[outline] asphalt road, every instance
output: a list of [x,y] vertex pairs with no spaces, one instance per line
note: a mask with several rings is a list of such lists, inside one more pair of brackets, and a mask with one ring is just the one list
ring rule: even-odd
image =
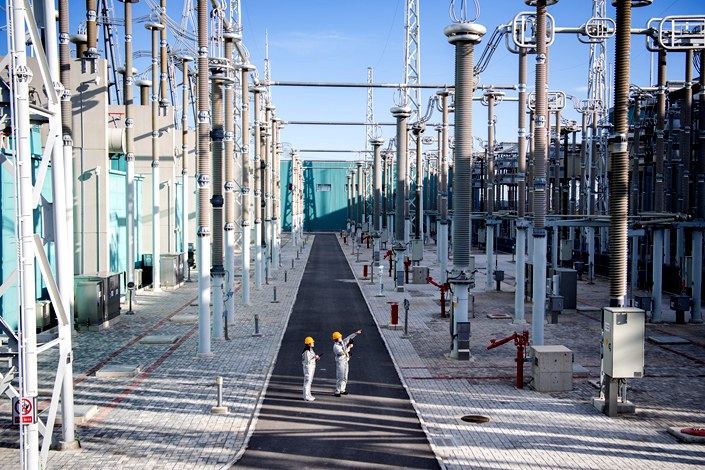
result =
[[[255,469],[272,468],[440,468],[402,385],[334,234],[320,234],[315,237],[309,259],[256,426],[247,450],[234,467]],[[351,359],[347,396],[334,397],[335,367],[332,350],[332,331],[339,331],[345,336],[361,328],[364,333],[355,339]],[[317,401],[305,402],[302,395],[303,378],[301,356],[306,335],[316,339],[315,352],[323,355],[317,366],[312,391]]]

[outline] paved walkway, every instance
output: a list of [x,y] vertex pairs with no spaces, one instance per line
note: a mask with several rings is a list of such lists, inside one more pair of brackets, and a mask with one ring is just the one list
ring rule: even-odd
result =
[[[237,468],[257,469],[266,468],[354,468],[359,469],[404,468],[427,469],[439,467],[392,362],[334,234],[316,236],[290,320],[259,417],[256,429],[242,460],[238,461]],[[334,397],[336,368],[332,351],[332,331],[340,331],[345,336],[359,329],[363,333],[354,339],[350,365],[348,395]],[[315,350],[320,356],[312,387],[315,402],[303,402],[301,355],[305,336],[314,336]]]
[[[449,348],[449,319],[440,317],[439,290],[429,285],[408,285],[404,293],[392,292],[385,265],[385,297],[376,297],[380,287],[368,281],[359,282],[379,325],[387,325],[390,320],[388,301],[410,300],[409,339],[404,339],[400,330],[380,329],[425,427],[433,449],[447,468],[627,468],[634,469],[702,467],[705,462],[705,446],[680,443],[665,431],[668,426],[705,426],[705,325],[647,325],[647,336],[675,335],[691,339],[692,345],[660,346],[647,342],[645,352],[646,378],[629,381],[628,398],[637,405],[637,413],[612,419],[596,412],[589,400],[599,392],[588,381],[599,378],[601,314],[598,307],[608,305],[607,279],[598,279],[593,286],[579,280],[577,312],[561,314],[559,324],[545,326],[545,344],[562,344],[574,351],[575,361],[589,372],[575,379],[573,391],[560,393],[539,393],[529,388],[515,389],[515,346],[509,344],[487,351],[491,338],[500,339],[524,329],[531,331],[531,325],[515,325],[509,320],[488,319],[487,314],[496,313],[512,314],[514,309],[514,264],[509,255],[499,255],[499,267],[510,276],[501,286],[502,291],[485,292],[485,254],[475,250],[476,264],[475,315],[472,319],[471,362],[461,362],[445,358]],[[358,279],[372,255],[364,247],[360,256],[353,256],[349,245],[344,249]],[[426,249],[422,264],[430,267],[433,278],[440,277],[434,245]],[[483,415],[491,419],[483,424],[470,424],[459,419],[466,415]],[[667,321],[675,321],[674,312],[664,312]],[[531,322],[531,307],[528,303],[525,316]],[[531,376],[528,363],[526,377]]]
[[[213,359],[198,358],[197,282],[186,283],[179,289],[155,293],[147,290],[138,294],[134,316],[121,315],[119,322],[110,328],[100,331],[82,331],[74,340],[75,405],[98,405],[98,413],[85,424],[77,427],[82,447],[79,451],[50,452],[48,468],[92,469],[211,469],[227,467],[242,449],[253,427],[256,411],[260,405],[305,266],[311,244],[303,248],[298,260],[295,249],[286,243],[282,250],[282,266],[260,290],[251,289],[251,307],[236,306],[235,323],[229,327],[230,341],[212,342]],[[3,425],[0,432],[0,469],[19,469],[18,435],[15,426]],[[98,378],[95,374],[104,367],[117,365],[140,366],[139,375],[127,378]],[[41,369],[42,397],[48,397],[56,365],[56,356],[44,359]],[[229,414],[221,415],[209,413],[216,402],[215,379],[222,375],[224,383],[224,404],[229,407]],[[147,344],[142,340],[151,335],[176,336],[174,344]],[[261,336],[254,337],[254,313],[259,315]],[[9,423],[9,407],[4,400],[2,411]],[[278,303],[271,303],[276,285]]]
[[[471,361],[463,363],[445,358],[449,345],[448,320],[439,317],[438,290],[429,285],[409,285],[405,294],[385,290],[385,297],[374,297],[380,287],[362,279],[358,281],[434,451],[446,468],[623,468],[636,469],[701,467],[705,459],[705,446],[681,443],[665,432],[668,426],[705,426],[705,325],[647,325],[647,336],[676,335],[692,341],[684,345],[645,344],[646,377],[629,382],[629,398],[636,404],[638,413],[611,419],[593,410],[589,399],[598,393],[588,381],[599,377],[600,307],[608,303],[607,281],[599,278],[593,286],[579,280],[578,312],[562,314],[558,325],[546,325],[546,344],[563,344],[575,352],[575,362],[587,368],[587,374],[576,378],[571,392],[547,394],[514,387],[515,348],[508,344],[487,352],[489,338],[502,338],[526,327],[487,318],[487,313],[513,313],[513,278],[508,276],[500,291],[484,292],[484,253],[476,252],[478,272],[474,291],[476,317],[472,320]],[[95,468],[215,469],[228,467],[238,458],[256,424],[256,418],[279,348],[314,236],[310,237],[297,262],[292,246],[284,246],[282,268],[274,273],[269,285],[252,292],[252,307],[237,307],[235,324],[230,329],[231,341],[213,343],[214,359],[197,359],[196,286],[191,282],[174,291],[140,293],[135,316],[122,315],[119,324],[101,332],[82,332],[75,339],[76,403],[98,406],[98,414],[77,429],[83,447],[78,451],[50,452],[48,468],[78,469]],[[0,407],[5,418],[0,426],[0,469],[19,469],[18,432],[9,422],[8,399]],[[409,338],[402,338],[403,331],[383,328],[389,321],[389,301],[400,301],[410,299]],[[140,365],[141,373],[131,378],[98,378],[94,373],[107,365]],[[226,415],[212,415],[209,410],[216,403],[215,376],[224,376]],[[370,250],[363,249],[359,263],[349,244],[342,247],[357,278],[362,276],[362,265],[371,258]],[[55,368],[55,357],[41,364],[42,397],[47,397]],[[174,344],[144,344],[144,335],[178,336]],[[429,246],[423,262],[438,277],[434,246]],[[491,418],[486,424],[467,424],[459,418],[474,413]],[[499,265],[509,275],[515,270],[509,256],[499,256]],[[252,337],[254,313],[259,313],[263,337]],[[674,312],[664,311],[665,321],[674,321]],[[281,303],[271,303],[273,286]],[[531,321],[529,304],[526,317]]]

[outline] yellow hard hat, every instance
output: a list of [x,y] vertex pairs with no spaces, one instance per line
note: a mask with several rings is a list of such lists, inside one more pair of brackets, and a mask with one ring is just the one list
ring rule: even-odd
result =
[[310,344],[314,343],[314,341],[313,337],[307,336],[309,337],[306,337],[304,342],[305,342],[306,345],[310,345]]
[[332,334],[332,338],[334,341],[340,338],[342,338],[342,334],[341,333],[336,331]]

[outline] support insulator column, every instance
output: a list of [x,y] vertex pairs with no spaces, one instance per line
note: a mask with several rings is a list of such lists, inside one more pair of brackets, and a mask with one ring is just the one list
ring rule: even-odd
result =
[[181,128],[182,136],[182,169],[181,173],[182,177],[181,198],[181,221],[182,249],[184,264],[184,279],[191,277],[186,275],[189,271],[188,258],[190,234],[189,219],[189,201],[191,197],[189,190],[189,169],[188,122],[188,100],[190,85],[189,62],[193,62],[193,58],[189,56],[181,56],[183,75]]
[[439,190],[440,200],[439,208],[440,216],[437,235],[438,253],[441,274],[440,283],[447,282],[449,243],[449,224],[448,211],[449,203],[448,192],[449,148],[448,141],[449,113],[448,98],[452,93],[448,90],[441,90],[436,93],[441,98],[442,119],[440,139],[440,186]]
[[395,271],[395,284],[398,291],[404,291],[404,256],[406,249],[405,239],[406,227],[405,211],[407,195],[406,196],[407,178],[407,135],[406,123],[408,118],[411,114],[411,108],[404,106],[391,108],[391,113],[397,120],[396,134],[397,156],[396,189],[395,214],[395,241],[393,248],[395,255],[396,268]]
[[[71,62],[69,40],[69,8],[68,1],[59,1],[59,39],[58,62],[56,53],[46,52],[62,85],[61,102],[60,106],[63,142],[62,160],[64,181],[56,181],[63,189],[63,212],[55,208],[55,212],[63,218],[64,234],[63,251],[73,250],[74,239],[73,232],[73,147],[70,69]],[[69,324],[59,328],[59,335],[61,339],[62,357],[66,357],[61,396],[62,427],[60,446],[63,450],[79,446],[75,436],[73,368],[72,335],[74,322],[73,287],[74,261],[72,256],[66,252],[64,264],[59,274],[62,297]],[[53,10],[54,1],[46,3],[46,10]],[[47,37],[54,37],[53,33],[48,33]]]
[[536,6],[536,59],[535,86],[536,100],[534,118],[534,140],[533,203],[534,216],[533,237],[533,277],[532,342],[536,345],[544,345],[544,329],[546,286],[546,262],[547,242],[545,225],[546,203],[546,167],[547,141],[546,128],[548,121],[547,98],[547,79],[546,8],[548,3],[555,4],[554,0],[527,0],[527,4]]
[[514,322],[520,324],[525,324],[525,287],[526,245],[528,222],[525,217],[526,213],[526,118],[527,88],[527,52],[525,48],[520,48],[519,53],[518,98],[518,165],[517,169],[518,191],[518,200],[515,247],[516,256],[515,289],[515,296],[514,301],[515,305]]
[[253,89],[254,113],[254,134],[255,154],[254,158],[255,162],[254,175],[254,242],[255,250],[254,289],[262,289],[263,265],[262,261],[263,255],[261,243],[262,229],[262,193],[261,188],[262,172],[262,140],[261,127],[262,123],[261,108],[261,98],[266,89],[262,87],[256,87]]
[[469,288],[474,287],[474,258],[470,256],[471,244],[472,180],[473,157],[472,148],[472,100],[475,89],[473,62],[475,45],[479,44],[486,31],[485,27],[478,24],[465,22],[452,24],[444,29],[449,42],[455,46],[455,162],[453,176],[453,208],[454,212],[453,227],[453,270],[448,280],[458,300],[454,315],[451,335],[453,344],[450,357],[461,358],[465,356],[459,345],[459,324],[469,324],[468,305]]
[[241,110],[241,117],[242,147],[240,150],[241,154],[242,176],[241,196],[242,218],[242,278],[241,283],[243,305],[250,305],[250,263],[252,234],[251,225],[251,184],[250,175],[251,171],[250,158],[250,113],[249,74],[255,68],[245,63],[244,65],[240,66],[241,72],[242,99]]
[[212,129],[211,134],[213,187],[211,200],[213,223],[213,242],[211,250],[211,265],[213,310],[212,321],[213,328],[212,339],[219,342],[224,339],[223,319],[224,299],[224,286],[225,272],[223,262],[223,242],[224,234],[223,211],[224,204],[223,189],[223,154],[224,132],[223,86],[227,79],[223,74],[224,68],[219,65],[211,68],[212,78],[211,94],[212,112]]
[[165,27],[159,23],[152,23],[144,26],[152,32],[152,91],[151,95],[152,129],[151,135],[152,139],[152,252],[153,270],[152,276],[153,282],[153,291],[158,293],[161,289],[160,278],[161,233],[160,218],[160,194],[159,190],[160,182],[159,159],[159,99],[157,86],[159,77],[158,59],[157,54],[159,42],[159,32]]
[[380,259],[382,220],[382,214],[381,210],[382,202],[382,184],[383,164],[381,154],[381,146],[385,141],[380,138],[373,138],[369,141],[373,148],[373,227],[372,229],[374,241],[373,252],[373,270],[375,265],[379,264]]
[[198,131],[198,148],[197,178],[198,204],[197,252],[198,284],[199,334],[198,355],[202,357],[212,357],[210,335],[211,331],[210,324],[210,268],[208,255],[210,250],[210,213],[209,209],[210,189],[210,166],[211,162],[210,145],[210,130],[209,85],[208,81],[209,71],[208,48],[208,0],[198,0],[197,8],[198,20],[198,111],[197,119]]

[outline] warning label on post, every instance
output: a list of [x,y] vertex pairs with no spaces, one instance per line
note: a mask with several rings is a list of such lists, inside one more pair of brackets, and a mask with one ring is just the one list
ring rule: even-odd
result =
[[36,422],[36,413],[35,398],[19,397],[14,397],[12,405],[13,419],[13,423],[22,425],[33,424]]

